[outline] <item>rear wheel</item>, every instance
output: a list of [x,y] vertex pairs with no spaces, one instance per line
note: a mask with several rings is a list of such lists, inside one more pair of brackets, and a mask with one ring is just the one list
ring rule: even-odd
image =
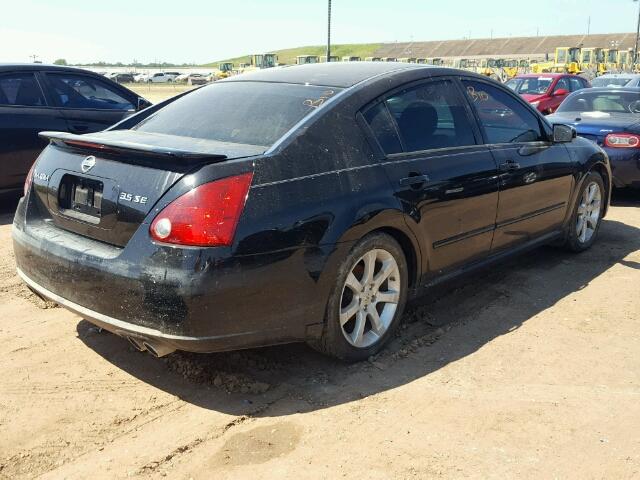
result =
[[311,345],[322,352],[347,361],[357,361],[365,359],[379,351],[390,337],[398,324],[406,302],[408,282],[406,259],[400,246],[391,236],[381,233],[376,233],[363,238],[352,250],[340,267],[336,283],[328,301],[325,326],[322,337]]
[[601,176],[595,172],[591,172],[584,181],[574,209],[566,239],[565,246],[569,251],[580,252],[586,250],[595,242],[600,226],[605,203],[604,201],[605,193],[604,183]]

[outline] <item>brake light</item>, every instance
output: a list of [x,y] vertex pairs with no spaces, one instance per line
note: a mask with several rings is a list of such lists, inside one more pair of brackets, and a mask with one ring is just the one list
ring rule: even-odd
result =
[[623,133],[610,133],[605,138],[605,146],[612,148],[638,148],[640,145],[640,137],[639,135]]
[[25,198],[31,186],[33,180],[33,176],[35,167],[35,162],[34,162],[31,167],[29,171],[25,180],[23,191]]
[[195,246],[228,246],[232,244],[237,224],[245,204],[253,174],[248,173],[226,178],[201,185],[173,201],[158,214],[152,223],[150,229],[151,236],[154,240],[165,243]]

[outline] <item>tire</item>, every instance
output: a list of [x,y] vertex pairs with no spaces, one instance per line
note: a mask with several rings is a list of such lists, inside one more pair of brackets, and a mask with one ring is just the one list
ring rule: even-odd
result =
[[[581,188],[575,204],[573,210],[565,241],[564,247],[568,250],[574,252],[581,252],[590,248],[595,241],[601,224],[605,203],[606,190],[601,176],[595,172],[590,172],[585,179]],[[580,219],[586,219],[586,226],[584,221]]]
[[[321,338],[310,342],[312,347],[326,354],[348,362],[361,361],[378,352],[391,337],[398,325],[406,303],[408,288],[408,271],[405,257],[402,249],[395,239],[385,233],[373,233],[365,237],[357,243],[339,267],[335,285],[331,292],[327,303],[324,329]],[[363,285],[362,281],[365,276],[370,280]],[[373,275],[367,275],[371,270],[373,264]],[[383,270],[387,273],[380,276]]]

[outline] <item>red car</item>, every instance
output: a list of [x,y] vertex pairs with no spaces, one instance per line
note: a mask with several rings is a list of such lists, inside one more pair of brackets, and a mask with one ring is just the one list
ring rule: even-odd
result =
[[542,73],[544,74],[529,74],[519,75],[507,81],[505,85],[519,94],[541,112],[546,115],[555,112],[564,99],[571,93],[578,90],[591,87],[589,81],[584,78],[577,75],[568,74],[564,74]]

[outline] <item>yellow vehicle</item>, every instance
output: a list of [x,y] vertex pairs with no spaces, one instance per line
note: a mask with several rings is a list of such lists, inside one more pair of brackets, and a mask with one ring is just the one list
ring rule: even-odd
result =
[[607,72],[604,53],[602,48],[584,48],[581,50],[580,61],[580,71],[591,71],[597,75]]
[[506,79],[512,78],[518,75],[520,67],[520,62],[514,58],[505,60],[502,68],[505,75]]
[[382,57],[381,56],[380,61],[387,62],[396,62],[397,60],[397,58],[395,57]]
[[403,57],[401,58],[400,58],[396,61],[403,63],[416,63],[417,59],[413,57]]
[[[334,55],[330,56],[330,62],[337,62],[340,60],[338,56],[332,56]],[[327,59],[326,55],[320,57],[320,62],[325,63],[326,63]]]
[[224,62],[219,64],[218,63],[218,68],[219,72],[216,76],[221,79],[226,78],[232,75],[233,73],[233,63],[229,62]]
[[277,65],[278,59],[277,54],[268,53],[263,54],[255,54],[251,56],[251,66],[255,68],[261,69],[274,67]]
[[[582,72],[581,63],[581,53],[584,53],[584,50],[577,47],[558,47],[555,51],[555,63],[552,69],[553,72],[558,73],[567,73],[576,74]],[[534,72],[538,74],[542,72]]]
[[440,66],[444,65],[444,62],[442,58],[436,58],[438,57],[435,58],[427,59],[427,64],[436,66]]
[[355,56],[346,56],[342,57],[342,59],[343,62],[348,62],[361,61],[361,57]]
[[296,63],[297,65],[308,64],[312,64],[319,63],[319,57],[316,55],[300,55],[296,57]]
[[417,58],[416,61],[417,64],[425,64],[427,63],[427,59],[425,58]]
[[374,62],[381,61],[383,60],[379,57],[365,57],[365,61],[369,61]]
[[603,49],[604,64],[607,71],[612,71],[614,72],[619,70],[618,59],[619,50],[615,48],[611,48],[607,49]]
[[629,49],[627,50],[619,50],[618,53],[617,63],[619,71],[631,71],[632,67],[633,53],[633,49]]

